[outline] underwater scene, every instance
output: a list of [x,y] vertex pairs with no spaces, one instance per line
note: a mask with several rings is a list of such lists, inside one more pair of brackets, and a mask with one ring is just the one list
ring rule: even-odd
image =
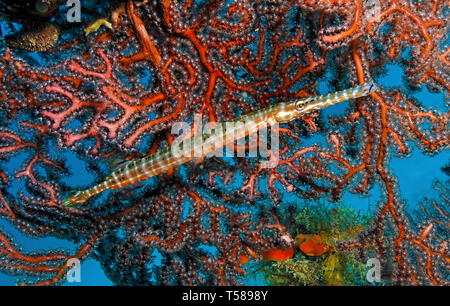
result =
[[449,100],[450,78],[449,1],[441,0],[0,0],[0,285],[129,286],[449,286],[450,282],[450,153]]

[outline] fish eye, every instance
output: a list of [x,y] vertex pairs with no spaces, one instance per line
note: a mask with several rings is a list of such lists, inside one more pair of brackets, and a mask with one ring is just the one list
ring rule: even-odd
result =
[[296,109],[299,110],[305,105],[305,103],[303,100],[298,102],[295,104]]
[[36,11],[42,15],[46,14],[49,10],[50,6],[48,1],[46,0],[39,0],[35,2],[35,7]]
[[307,99],[303,99],[297,102],[296,105],[295,104],[297,110],[300,110],[301,109],[306,105],[313,99],[309,98],[305,98]]

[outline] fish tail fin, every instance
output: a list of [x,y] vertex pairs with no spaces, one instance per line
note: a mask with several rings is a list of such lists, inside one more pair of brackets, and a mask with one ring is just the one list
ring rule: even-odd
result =
[[72,207],[81,206],[90,196],[88,192],[87,191],[89,190],[84,190],[80,191],[76,191],[69,193],[63,202],[63,206],[68,207]]

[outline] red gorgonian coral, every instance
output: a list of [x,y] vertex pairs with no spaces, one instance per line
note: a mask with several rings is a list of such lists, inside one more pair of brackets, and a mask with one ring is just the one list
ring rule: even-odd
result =
[[[115,158],[132,159],[155,151],[170,144],[174,139],[170,127],[176,121],[191,122],[197,113],[208,121],[225,121],[282,100],[318,94],[318,84],[326,78],[332,89],[343,89],[379,76],[385,64],[396,61],[402,64],[411,90],[425,86],[449,94],[449,49],[442,46],[447,34],[446,13],[449,4],[445,1],[413,1],[339,0],[181,1],[162,0],[158,1],[126,1],[111,13],[112,30],[102,29],[84,38],[72,37],[41,56],[46,65],[37,65],[21,51],[6,48],[0,60],[1,112],[5,119],[0,132],[0,156],[7,161],[23,151],[28,155],[19,170],[0,169],[2,182],[0,211],[3,217],[31,236],[54,236],[79,242],[79,250],[74,254],[56,251],[44,254],[22,253],[5,233],[0,233],[1,266],[8,271],[33,273],[41,277],[37,284],[54,284],[64,279],[68,259],[94,257],[102,263],[108,276],[118,284],[235,284],[246,274],[239,257],[259,258],[261,252],[274,247],[286,247],[285,230],[274,211],[260,203],[260,199],[271,198],[276,204],[285,192],[295,193],[302,198],[339,200],[344,191],[365,195],[377,183],[383,192],[370,232],[362,234],[360,241],[344,244],[343,248],[363,248],[368,244],[374,245],[381,259],[392,261],[394,284],[447,284],[449,259],[447,236],[434,231],[436,220],[448,224],[448,215],[442,208],[437,218],[430,218],[412,227],[405,216],[396,179],[387,166],[392,155],[406,158],[413,145],[433,155],[449,145],[448,113],[425,108],[402,89],[385,89],[349,104],[345,114],[326,118],[317,113],[280,127],[280,159],[276,168],[262,168],[254,159],[238,158],[232,161],[214,158],[175,170],[154,180],[153,184],[135,190],[114,192],[80,209],[64,208],[61,203],[67,191],[87,187],[86,182],[70,185],[66,180],[76,172],[61,152],[74,151],[99,182],[111,170],[103,165]],[[312,133],[326,134],[327,144],[307,145],[302,141]],[[23,187],[19,190],[10,187],[14,184]]]

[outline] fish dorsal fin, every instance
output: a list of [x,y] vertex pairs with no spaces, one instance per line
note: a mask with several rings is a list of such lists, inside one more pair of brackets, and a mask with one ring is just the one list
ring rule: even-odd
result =
[[125,166],[131,162],[131,160],[126,160],[117,158],[110,160],[110,167],[111,167],[113,171],[117,170],[117,169]]

